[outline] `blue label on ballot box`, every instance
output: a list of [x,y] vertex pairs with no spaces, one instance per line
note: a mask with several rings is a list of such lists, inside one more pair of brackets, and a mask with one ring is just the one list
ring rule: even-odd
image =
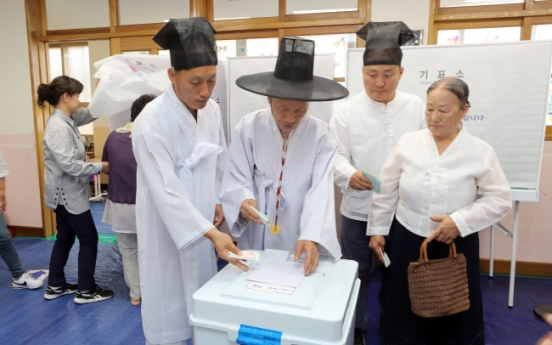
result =
[[241,324],[239,330],[238,337],[235,342],[240,345],[280,345],[281,343],[282,332],[266,329],[254,327]]

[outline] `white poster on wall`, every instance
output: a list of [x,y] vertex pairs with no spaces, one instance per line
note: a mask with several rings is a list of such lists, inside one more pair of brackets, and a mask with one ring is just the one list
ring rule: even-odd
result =
[[[399,90],[415,94],[425,100],[428,87],[435,81],[445,76],[462,78],[469,86],[471,107],[463,122],[470,133],[486,141],[495,149],[509,182],[512,187],[538,190],[543,149],[552,56],[552,41],[531,41],[525,42],[467,45],[403,47],[404,57],[402,63],[404,67],[404,73],[398,87]],[[351,96],[364,91],[361,76],[363,49],[354,49],[349,52],[349,65],[347,83]]]
[[[236,80],[243,75],[273,71],[276,63],[277,57],[273,56],[266,57],[237,57],[228,59],[228,97],[229,103],[228,107],[229,111],[229,137],[231,138],[234,128],[241,119],[246,115],[252,112],[270,107],[266,96],[258,95],[242,89],[235,84]],[[333,54],[315,55],[314,71],[314,75],[330,79],[333,79],[334,69],[334,58]],[[314,116],[324,121],[329,122],[334,108],[337,101],[330,101],[328,102],[311,102],[309,106],[309,113]]]

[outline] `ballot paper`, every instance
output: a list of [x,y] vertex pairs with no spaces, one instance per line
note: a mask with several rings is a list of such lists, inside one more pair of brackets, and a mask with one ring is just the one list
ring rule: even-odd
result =
[[386,268],[387,267],[391,264],[391,262],[387,254],[388,253],[383,252],[381,248],[381,247],[378,246],[379,251],[381,254],[384,260],[384,262],[383,262]]
[[376,176],[367,172],[368,171],[362,170],[363,175],[370,180],[370,181],[373,186],[373,191],[377,193],[380,193],[381,191],[381,179]]
[[304,263],[295,261],[287,261],[285,256],[279,257],[269,257],[262,261],[259,266],[255,267],[246,280],[273,285],[292,287],[296,289],[300,285],[304,277]]
[[261,222],[267,226],[271,226],[271,223],[267,216],[259,212],[255,207],[251,206],[250,205],[250,209],[251,209],[258,215]]
[[260,253],[259,252],[251,251],[242,251],[242,255],[240,256],[236,255],[231,252],[228,252],[228,257],[247,261],[258,261],[260,257]]

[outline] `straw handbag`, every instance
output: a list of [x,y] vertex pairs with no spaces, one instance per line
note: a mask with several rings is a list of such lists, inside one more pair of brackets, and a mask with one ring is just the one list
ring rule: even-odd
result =
[[456,247],[453,241],[449,246],[449,257],[443,259],[433,260],[428,260],[427,247],[428,244],[427,239],[422,243],[420,250],[420,260],[410,263],[408,269],[408,278],[409,294],[411,302],[411,310],[417,315],[421,317],[440,317],[455,314],[469,309],[470,307],[466,260],[464,254],[456,254]]

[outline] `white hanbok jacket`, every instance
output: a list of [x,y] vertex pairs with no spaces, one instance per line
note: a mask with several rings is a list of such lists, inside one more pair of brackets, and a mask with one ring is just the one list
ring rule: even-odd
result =
[[245,116],[236,127],[229,150],[229,163],[222,182],[221,199],[225,216],[232,235],[239,238],[238,245],[239,249],[272,249],[287,250],[299,240],[309,240],[317,243],[321,254],[332,255],[336,260],[342,256],[336,233],[334,189],[333,184],[333,163],[337,150],[337,144],[327,124],[307,114],[290,136],[283,174],[278,224],[281,228],[280,234],[273,234],[267,226],[250,222],[239,214],[241,205],[245,199],[255,199],[258,204],[258,211],[267,215],[273,225],[275,220],[277,190],[281,169],[283,140],[270,109],[263,109]]
[[447,149],[440,156],[432,133],[427,129],[404,134],[386,161],[380,176],[382,181],[381,193],[373,196],[367,231],[367,236],[388,234],[394,217],[411,232],[422,237],[428,237],[440,224],[431,220],[429,216],[441,216],[450,215],[462,237],[475,233],[499,221],[508,214],[512,205],[511,189],[494,150],[489,144],[471,134],[463,127],[457,136]]
[[360,221],[367,221],[373,192],[368,190],[355,190],[349,186],[350,179],[357,170],[363,169],[370,173],[379,175],[384,163],[395,145],[402,135],[406,133],[426,128],[425,114],[425,104],[419,96],[397,91],[394,99],[386,104],[372,100],[364,91],[349,99],[336,110],[330,122],[330,126],[338,143],[338,152],[334,163],[335,182],[343,192],[343,199],[340,210],[342,215],[348,218]]
[[136,209],[139,263],[142,295],[142,317],[145,336],[152,344],[169,343],[185,340],[193,336],[188,317],[192,311],[192,294],[216,274],[216,259],[212,243],[204,237],[205,232],[215,227],[212,223],[223,171],[226,163],[227,153],[219,106],[211,99],[205,108],[198,111],[197,121],[178,98],[171,86],[159,97],[147,105],[135,122],[133,130],[133,151],[138,164]]

